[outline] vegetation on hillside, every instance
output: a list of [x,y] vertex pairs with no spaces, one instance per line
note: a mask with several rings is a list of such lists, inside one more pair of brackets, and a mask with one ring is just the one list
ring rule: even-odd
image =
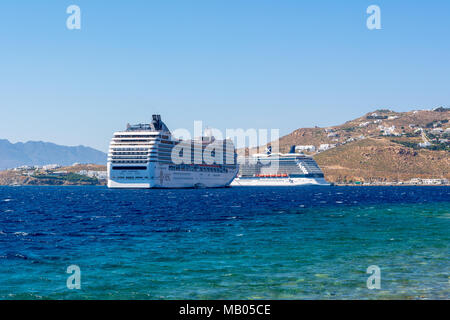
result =
[[97,178],[93,178],[81,175],[74,173],[67,173],[69,174],[63,176],[47,175],[37,175],[31,176],[34,178],[44,180],[51,180],[64,182],[68,182],[76,184],[99,184],[99,180]]

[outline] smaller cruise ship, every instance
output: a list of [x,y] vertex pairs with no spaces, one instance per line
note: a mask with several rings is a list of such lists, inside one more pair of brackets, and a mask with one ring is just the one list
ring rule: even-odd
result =
[[278,153],[272,153],[270,146],[265,154],[256,154],[251,157],[243,158],[239,160],[239,172],[237,178],[232,182],[231,186],[301,186],[312,185],[329,186],[330,184],[325,179],[322,171],[316,162],[312,157],[303,154],[295,153],[295,149],[292,147],[290,153],[286,154]]

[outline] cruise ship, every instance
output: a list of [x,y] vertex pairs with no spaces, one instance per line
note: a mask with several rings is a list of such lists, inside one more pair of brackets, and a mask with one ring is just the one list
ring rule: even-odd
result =
[[147,124],[128,125],[125,131],[115,132],[110,144],[107,167],[109,188],[210,188],[227,187],[237,175],[238,168],[236,151],[232,140],[217,140],[212,136],[201,137],[185,141],[174,138],[168,128],[161,120],[160,115],[153,115],[151,123]]
[[330,184],[325,180],[323,172],[312,157],[303,154],[295,153],[294,146],[288,154],[276,153],[272,153],[270,146],[265,154],[254,154],[253,157],[240,159],[239,164],[239,171],[238,175],[231,185],[234,186],[297,186],[314,185],[329,186]]

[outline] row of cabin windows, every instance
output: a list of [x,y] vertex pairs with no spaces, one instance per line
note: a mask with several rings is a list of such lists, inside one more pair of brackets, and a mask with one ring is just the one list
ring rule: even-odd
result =
[[111,153],[124,154],[146,154],[150,152],[151,150],[134,151],[126,151],[120,150],[118,151],[114,151]]
[[131,157],[127,156],[113,156],[112,158],[113,160],[134,159],[132,160],[141,159],[148,159],[148,157],[146,156],[135,156]]
[[112,148],[112,151],[147,151],[150,149],[146,148]]
[[115,135],[114,138],[151,138],[156,139],[157,137],[157,135]]
[[150,142],[155,140],[141,139],[143,140],[132,140],[123,139],[123,140],[113,142],[117,144],[124,143],[128,143],[145,142]]
[[112,163],[146,163],[149,161],[133,160],[113,160]]
[[225,168],[221,167],[207,167],[199,166],[185,165],[181,164],[183,165],[170,165],[169,168],[170,171],[189,171],[202,172],[221,173],[226,173],[229,171]]

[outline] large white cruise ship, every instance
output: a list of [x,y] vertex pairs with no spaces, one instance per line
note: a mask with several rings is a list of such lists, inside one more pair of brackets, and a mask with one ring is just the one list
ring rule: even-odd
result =
[[227,187],[235,177],[238,171],[237,158],[233,142],[229,140],[217,140],[211,136],[184,141],[175,139],[159,115],[153,115],[153,121],[149,124],[128,125],[125,131],[115,132],[110,145],[108,157],[108,188],[182,188]]
[[266,154],[256,154],[251,158],[244,158],[239,161],[239,172],[237,178],[233,181],[232,186],[293,186],[316,185],[326,186],[330,185],[325,179],[322,171],[313,158],[305,155],[296,153],[292,148],[289,154],[276,153],[272,153],[270,147]]

